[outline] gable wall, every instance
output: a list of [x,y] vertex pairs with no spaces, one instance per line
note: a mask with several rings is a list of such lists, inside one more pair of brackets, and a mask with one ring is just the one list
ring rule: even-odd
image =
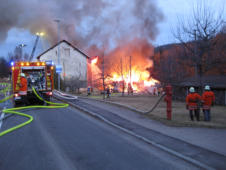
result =
[[[60,56],[60,64],[62,67],[61,79],[65,78],[63,76],[64,74],[66,79],[74,78],[78,79],[82,81],[87,81],[87,57],[82,54],[66,43],[64,42],[63,42],[59,44]],[[44,54],[40,57],[40,58],[41,61],[52,60],[57,66],[58,62],[58,58],[57,54],[58,50],[58,46],[55,47]]]

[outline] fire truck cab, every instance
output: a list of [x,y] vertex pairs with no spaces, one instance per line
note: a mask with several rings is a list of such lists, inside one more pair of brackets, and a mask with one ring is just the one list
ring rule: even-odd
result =
[[19,87],[21,75],[21,73],[24,73],[26,77],[27,81],[27,88],[28,86],[27,93],[27,101],[31,104],[42,104],[45,102],[40,101],[35,95],[32,90],[33,86],[42,98],[48,101],[49,101],[52,96],[52,91],[54,87],[54,77],[53,79],[54,73],[54,66],[52,61],[40,62],[41,61],[33,62],[26,62],[22,61],[24,62],[11,62],[12,70],[12,90],[14,95],[13,100],[13,102],[15,106],[18,104],[23,104],[19,92],[20,87]]

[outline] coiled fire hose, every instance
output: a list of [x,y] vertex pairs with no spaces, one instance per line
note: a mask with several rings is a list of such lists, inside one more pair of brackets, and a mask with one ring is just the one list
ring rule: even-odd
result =
[[[47,108],[51,109],[56,108],[62,108],[67,107],[70,105],[63,103],[55,103],[47,101],[40,97],[37,93],[35,89],[35,88],[32,87],[32,89],[37,98],[51,105],[49,106],[34,105],[32,106],[19,107],[13,108],[5,109],[1,112],[5,113],[9,113],[14,114],[21,116],[23,116],[30,119],[20,124],[8,129],[3,131],[4,132],[0,132],[0,137],[20,128],[32,122],[33,120],[33,116],[31,116],[31,115],[19,112],[16,111],[19,110],[31,108]],[[1,103],[13,97],[13,95],[10,96],[5,98],[1,100],[0,99],[0,103]]]

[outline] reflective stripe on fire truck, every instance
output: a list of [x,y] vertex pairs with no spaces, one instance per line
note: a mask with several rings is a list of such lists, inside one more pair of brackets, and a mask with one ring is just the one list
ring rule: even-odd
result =
[[27,91],[19,91],[19,94],[22,95],[27,95]]
[[31,70],[35,69],[39,70],[40,69],[44,69],[46,67],[44,66],[23,66],[25,67],[20,67],[25,70],[25,69],[29,70],[33,69]]
[[20,82],[20,78],[21,78],[20,74],[21,74],[19,70],[19,74],[17,79],[16,88],[17,92],[20,88],[19,86]]
[[51,83],[50,76],[48,76],[48,74],[51,75],[50,73],[47,73],[47,80],[46,78],[47,82],[47,88],[48,90],[51,89]]

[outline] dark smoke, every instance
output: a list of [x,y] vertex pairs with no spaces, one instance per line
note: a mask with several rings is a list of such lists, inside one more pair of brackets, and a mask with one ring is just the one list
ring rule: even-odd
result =
[[33,33],[42,31],[46,32],[47,38],[51,45],[57,43],[57,26],[53,19],[60,19],[60,37],[67,40],[83,50],[87,51],[92,56],[93,50],[104,47],[106,49],[112,49],[116,48],[120,45],[126,44],[135,39],[145,39],[150,42],[150,41],[155,39],[158,33],[157,25],[163,18],[162,14],[155,5],[156,1],[154,0],[111,0],[113,1],[105,0],[0,0],[0,42],[3,43],[7,37],[8,31],[12,28],[26,29]]

